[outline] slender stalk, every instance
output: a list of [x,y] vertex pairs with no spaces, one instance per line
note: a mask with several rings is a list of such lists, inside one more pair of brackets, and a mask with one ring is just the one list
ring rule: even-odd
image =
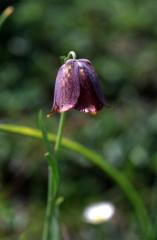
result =
[[[43,240],[57,240],[59,239],[58,214],[58,208],[56,205],[56,201],[58,196],[59,188],[59,170],[58,172],[58,176],[57,185],[55,191],[54,190],[53,181],[54,183],[54,177],[53,170],[54,170],[51,164],[49,164],[48,173],[48,193],[47,202],[46,217],[43,234]],[[52,160],[51,157],[48,153],[47,158],[50,158],[48,162],[53,161],[55,161],[56,165],[56,169],[58,169],[57,165],[57,161],[60,148],[62,135],[63,131],[64,119],[65,114],[63,113],[61,113],[59,125],[57,133],[55,145],[54,150],[54,157]]]
[[68,54],[66,59],[70,59],[70,55],[72,58],[72,59],[76,59],[76,53],[74,51],[70,51]]
[[50,239],[50,229],[51,221],[52,205],[52,197],[53,193],[52,182],[52,168],[50,165],[48,168],[48,192],[47,201],[46,216],[44,225],[43,234],[43,238],[41,239],[46,240]]
[[[59,210],[57,205],[56,204],[57,199],[58,197],[60,181],[59,173],[59,169],[57,166],[58,172],[58,182],[56,191],[56,195],[54,197],[54,204],[51,202],[50,201],[51,206],[50,211],[52,228],[54,232],[50,232],[51,237],[50,240],[59,240],[59,223],[58,219],[59,215]],[[60,149],[62,137],[64,125],[65,115],[64,111],[62,114],[61,112],[60,118],[58,130],[56,136],[56,140],[54,148],[54,156],[56,163],[56,165],[58,165],[57,160],[58,162],[58,157]],[[51,174],[51,180],[49,181],[53,181],[53,177]],[[52,192],[52,196],[53,198],[53,194]]]
[[61,141],[63,129],[65,117],[65,113],[63,113],[65,112],[61,113],[59,125],[57,135],[56,141],[54,149],[55,153],[55,157],[56,156],[58,155],[61,143]]

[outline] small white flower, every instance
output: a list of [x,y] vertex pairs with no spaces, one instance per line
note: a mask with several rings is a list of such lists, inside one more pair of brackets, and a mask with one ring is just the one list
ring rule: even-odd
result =
[[84,212],[84,218],[86,222],[94,224],[97,224],[110,220],[114,214],[115,210],[115,208],[112,203],[106,202],[101,202],[103,203],[99,203],[93,204],[86,208]]

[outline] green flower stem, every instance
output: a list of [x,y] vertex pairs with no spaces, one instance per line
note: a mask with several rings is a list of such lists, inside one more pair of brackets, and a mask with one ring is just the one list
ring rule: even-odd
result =
[[72,58],[72,59],[76,59],[76,53],[74,51],[70,51],[65,59],[66,60],[70,59],[70,55]]
[[[50,239],[47,240],[59,240],[59,223],[58,218],[59,212],[58,205],[56,204],[59,192],[60,179],[59,174],[58,162],[58,157],[60,149],[62,136],[63,130],[64,125],[65,113],[61,113],[60,118],[58,130],[57,132],[55,145],[54,150],[54,159],[56,162],[56,168],[58,171],[58,181],[55,195],[54,196],[54,192],[50,190],[50,199],[52,199],[55,201],[51,202],[52,201],[48,202],[48,203],[50,210],[50,218],[49,227],[52,229],[49,229],[50,235]],[[51,167],[51,172],[49,175],[50,180],[49,181],[51,186],[54,179],[53,174],[53,170]],[[53,232],[50,230],[53,229]]]
[[44,225],[43,234],[43,240],[47,240],[50,239],[50,235],[51,235],[50,231],[51,225],[51,215],[53,207],[53,206],[52,202],[53,204],[52,198],[53,200],[52,196],[53,194],[52,179],[52,168],[49,164],[48,171],[48,194],[47,201],[46,216]]
[[60,118],[59,126],[58,130],[57,135],[55,146],[54,148],[55,156],[58,157],[59,150],[60,150],[61,141],[63,130],[64,122],[65,118],[65,114],[66,113],[62,112]]
[[[50,216],[54,215],[55,208],[55,204],[56,194],[58,190],[58,180],[59,182],[58,167],[56,161],[53,157],[52,148],[50,143],[48,139],[48,136],[45,123],[43,117],[42,111],[40,111],[38,116],[39,126],[41,130],[42,135],[42,139],[44,143],[47,150],[47,152],[45,155],[48,161],[48,190],[47,203],[45,221],[43,230],[43,234],[42,238],[43,240],[47,240],[52,239],[51,237],[54,231],[51,232],[51,229],[54,230],[53,228],[53,224],[51,224],[52,220],[51,221],[52,217]],[[53,238],[57,240],[58,238],[53,237]],[[53,182],[52,180],[53,178]]]
[[59,190],[59,173],[58,164],[57,162],[60,148],[62,135],[63,131],[64,119],[65,114],[61,113],[56,139],[54,150],[54,156],[55,157],[51,156],[51,150],[49,150],[48,142],[46,145],[47,145],[47,150],[49,151],[46,155],[49,164],[48,171],[48,195],[47,200],[46,217],[44,227],[43,236],[43,240],[58,240],[59,238],[58,216],[58,207],[56,203],[57,201]]

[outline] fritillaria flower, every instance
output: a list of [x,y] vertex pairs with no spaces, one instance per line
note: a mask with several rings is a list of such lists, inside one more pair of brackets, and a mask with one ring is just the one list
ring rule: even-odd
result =
[[50,114],[53,112],[63,112],[67,111],[71,109],[75,109],[82,112],[89,113],[93,113],[93,114],[102,109],[105,104],[105,100],[98,81],[97,75],[90,61],[86,59],[70,59],[65,62],[60,68],[57,75],[56,79],[54,97],[53,106]]

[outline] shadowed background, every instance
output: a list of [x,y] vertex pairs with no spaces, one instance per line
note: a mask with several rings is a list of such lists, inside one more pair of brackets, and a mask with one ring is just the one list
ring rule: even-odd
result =
[[[45,0],[9,1],[1,0],[0,5],[1,11],[11,4],[15,7],[14,13],[3,25],[0,32],[0,122],[38,127],[37,116],[39,109],[43,110],[45,115],[50,111],[52,104],[54,84],[57,71],[61,64],[60,56],[66,55],[70,50],[74,50],[79,58],[87,58],[91,60],[96,69],[104,90],[105,96],[112,108],[105,109],[93,117],[73,110],[67,113],[64,135],[79,142],[103,155],[104,159],[120,170],[133,184],[143,199],[155,226],[156,222],[156,205],[157,135],[157,2],[153,0],[99,0],[95,1],[83,0]],[[90,164],[82,157],[64,149],[61,156],[60,165],[62,178],[61,193],[65,199],[61,207],[61,219],[63,239],[68,240],[90,240],[94,239],[129,240],[140,239],[138,234],[137,225],[132,209],[121,191],[112,180],[98,169]],[[1,239],[11,240],[16,239],[20,236],[20,240],[31,239],[40,239],[46,203],[47,181],[47,165],[44,155],[45,149],[40,141],[15,135],[0,133],[0,235]],[[96,226],[85,223],[82,216],[84,209],[88,204],[106,200],[114,204],[116,211],[112,219],[108,222]],[[55,133],[58,125],[59,114],[54,114],[47,122],[49,130]]]

